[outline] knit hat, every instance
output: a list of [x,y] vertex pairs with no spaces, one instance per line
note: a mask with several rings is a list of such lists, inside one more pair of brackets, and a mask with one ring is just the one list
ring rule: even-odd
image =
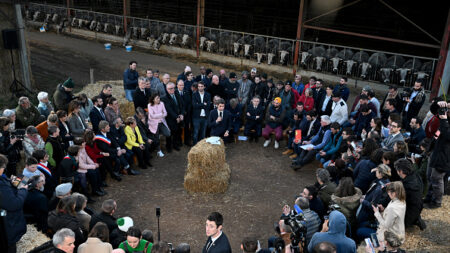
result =
[[390,177],[391,175],[391,170],[389,166],[384,164],[380,164],[377,168],[379,173],[383,175],[383,176],[386,175]]
[[229,78],[237,78],[237,77],[236,73],[232,72],[231,72],[229,76]]
[[256,68],[252,68],[251,71],[253,73],[257,73],[257,69]]
[[261,76],[262,78],[267,79],[268,75],[265,73],[264,72]]
[[117,219],[117,222],[116,220],[119,229],[124,232],[127,232],[129,228],[133,226],[134,224],[133,220],[129,217],[124,217]]
[[282,102],[282,99],[280,97],[276,97],[274,100],[275,102],[280,103]]
[[55,189],[55,194],[58,198],[58,196],[62,196],[66,195],[70,192],[72,188],[72,184],[70,183],[65,183],[58,185]]
[[69,77],[63,84],[64,87],[69,88],[74,88],[74,84],[73,80]]

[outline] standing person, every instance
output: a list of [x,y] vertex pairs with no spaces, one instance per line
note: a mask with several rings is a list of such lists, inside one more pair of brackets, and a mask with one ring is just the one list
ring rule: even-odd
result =
[[396,101],[395,104],[395,108],[398,113],[401,113],[403,109],[403,100],[401,97],[397,87],[392,85],[388,87],[388,92],[385,96],[380,106],[380,110],[382,110],[385,106],[385,102],[389,99],[393,99]]
[[157,145],[158,152],[157,153],[159,157],[163,157],[164,155],[160,148],[159,139],[160,139],[159,135],[162,134],[167,137],[171,135],[170,130],[166,121],[165,118],[167,116],[167,112],[165,108],[164,104],[160,99],[159,93],[154,93],[150,98],[148,106],[148,126],[151,133],[155,135],[155,145]]
[[206,88],[208,88],[211,84],[213,75],[213,71],[212,70],[208,68],[205,73],[206,73],[205,79],[204,77],[202,80],[204,83]]
[[[187,72],[186,75],[186,80],[182,80],[184,85],[183,90],[184,91],[187,93],[192,94],[191,87],[194,83],[194,76],[192,72]],[[179,81],[178,79],[177,84],[178,86]]]
[[167,112],[166,121],[170,129],[171,135],[166,137],[166,148],[169,153],[172,152],[172,148],[178,151],[180,150],[180,146],[182,145],[181,140],[182,126],[184,123],[184,115],[183,102],[180,97],[175,91],[175,84],[170,82],[167,85],[167,93],[166,97],[162,99],[164,101],[164,105]]
[[21,185],[17,188],[12,185],[10,180],[6,177],[3,174],[8,163],[8,159],[4,155],[0,154],[0,192],[2,198],[0,202],[0,209],[6,210],[6,217],[0,217],[3,221],[5,229],[7,239],[8,249],[8,253],[16,253],[16,244],[20,239],[26,232],[26,223],[23,212],[23,206],[28,193],[27,189],[28,185]]
[[149,99],[151,95],[151,90],[147,88],[146,87],[147,83],[145,78],[143,77],[139,77],[138,80],[138,86],[135,91],[133,95],[133,98],[134,108],[139,108],[137,107],[145,108],[147,107]]
[[223,216],[217,212],[212,212],[208,217],[206,221],[206,235],[208,236],[208,240],[203,248],[202,253],[230,253],[232,252],[230,244],[227,237],[223,231],[222,232],[223,226]]
[[303,94],[304,86],[304,85],[301,79],[301,75],[300,74],[296,74],[298,75],[295,75],[295,78],[293,83],[292,84],[292,88],[296,90],[298,93],[299,94]]
[[317,101],[315,101],[316,111],[318,112],[319,116],[326,115],[330,116],[332,112],[333,101],[332,98],[333,90],[333,86],[331,85],[327,85],[325,91],[324,95]]
[[[444,181],[445,175],[450,172],[450,131],[448,119],[449,112],[447,110],[447,114],[439,115],[440,121],[439,134],[437,138],[434,142],[434,148],[430,159],[430,163],[428,168],[427,175],[430,180],[432,190],[428,192],[427,200],[429,200],[429,203],[427,203],[426,208],[430,208],[432,209],[441,207],[444,190]],[[446,103],[442,101],[437,104],[442,108],[450,106],[450,103]],[[437,134],[435,132],[435,137]]]
[[341,76],[340,83],[334,87],[333,93],[339,92],[342,94],[342,98],[345,102],[348,100],[350,93],[349,87],[348,89],[347,85],[347,81],[348,81],[347,77],[342,77]]
[[111,97],[112,97],[112,85],[110,84],[106,84],[104,85],[103,85],[102,89],[99,95],[103,102],[102,105],[102,107],[104,110],[107,104],[107,99]]
[[201,66],[200,69],[200,73],[199,75],[195,77],[195,82],[199,82],[203,80],[206,76],[206,68],[203,66]]
[[225,86],[228,82],[228,78],[226,76],[226,71],[224,69],[220,69],[219,74],[220,74],[219,77],[219,82],[222,87],[226,87]]
[[47,153],[49,157],[48,161],[53,168],[55,168],[59,165],[63,158],[65,153],[64,152],[62,141],[59,135],[60,133],[58,126],[50,126],[48,130],[49,131],[49,135],[46,142],[45,146],[45,150]]
[[245,106],[247,103],[247,102],[252,84],[252,81],[248,79],[249,77],[249,75],[247,71],[243,71],[242,74],[242,79],[241,79],[237,81],[239,85],[238,95],[239,103],[245,107]]
[[88,121],[90,121],[89,114],[93,107],[93,103],[91,99],[86,97],[88,96],[87,95],[83,93],[78,96],[77,101],[79,102],[80,106],[80,113],[84,119],[85,118]]
[[123,77],[123,81],[126,99],[131,102],[133,101],[133,94],[138,84],[138,79],[139,75],[137,71],[136,70],[137,66],[137,62],[132,60],[129,64],[129,68],[127,68],[124,72]]
[[[177,82],[176,95],[180,96],[183,106],[183,122],[182,126],[184,129],[184,144],[187,146],[191,146],[191,136],[192,108],[192,97],[190,89],[186,90],[185,82],[182,80],[178,80]],[[193,76],[191,72],[188,76],[188,79]]]
[[193,110],[192,120],[193,122],[193,146],[201,139],[205,138],[207,125],[207,116],[209,115],[210,109],[212,106],[211,95],[207,92],[205,92],[205,84],[202,82],[198,82],[198,91],[194,93],[192,98]]
[[238,94],[239,87],[239,83],[236,81],[237,77],[237,75],[233,72],[231,72],[224,87],[225,87],[226,99],[228,101],[233,98],[237,98]]
[[74,87],[74,83],[70,77],[68,79],[61,84],[59,84],[54,93],[53,97],[55,108],[55,110],[63,110],[67,111],[69,102],[73,100],[74,96],[72,92]]
[[177,80],[175,81],[181,80],[185,81],[187,77],[187,73],[192,71],[190,66],[186,66],[183,72],[177,76]]
[[343,95],[338,91],[333,91],[332,99],[333,101],[332,110],[330,118],[331,122],[337,122],[342,126],[348,119],[348,108],[346,103],[343,98]]
[[223,99],[227,98],[226,97],[225,87],[219,84],[219,78],[217,75],[213,75],[212,79],[211,84],[206,90],[212,97],[218,96]]

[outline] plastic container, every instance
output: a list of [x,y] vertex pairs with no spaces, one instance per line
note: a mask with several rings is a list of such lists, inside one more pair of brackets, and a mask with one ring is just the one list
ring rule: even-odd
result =
[[105,50],[111,50],[111,43],[105,43],[104,46],[105,46]]
[[126,46],[126,50],[127,52],[131,52],[132,50],[132,46]]

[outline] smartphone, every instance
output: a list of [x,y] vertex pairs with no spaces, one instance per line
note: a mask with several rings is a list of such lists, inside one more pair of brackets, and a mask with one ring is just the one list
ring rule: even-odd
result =
[[159,217],[160,217],[161,213],[160,207],[158,207],[160,206],[156,207],[156,216]]
[[324,218],[324,220],[329,220],[329,216],[327,215],[325,215]]
[[366,246],[367,244],[370,248],[372,253],[376,253],[375,249],[372,243],[370,238],[365,238],[365,239]]
[[380,246],[376,233],[371,233],[370,235],[371,241],[374,247],[376,248],[380,247]]

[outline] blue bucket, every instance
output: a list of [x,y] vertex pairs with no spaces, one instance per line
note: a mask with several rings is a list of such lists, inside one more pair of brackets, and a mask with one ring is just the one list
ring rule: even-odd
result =
[[126,46],[126,50],[127,52],[131,52],[132,50],[132,46]]
[[107,43],[103,45],[105,46],[105,50],[111,50],[111,43]]

